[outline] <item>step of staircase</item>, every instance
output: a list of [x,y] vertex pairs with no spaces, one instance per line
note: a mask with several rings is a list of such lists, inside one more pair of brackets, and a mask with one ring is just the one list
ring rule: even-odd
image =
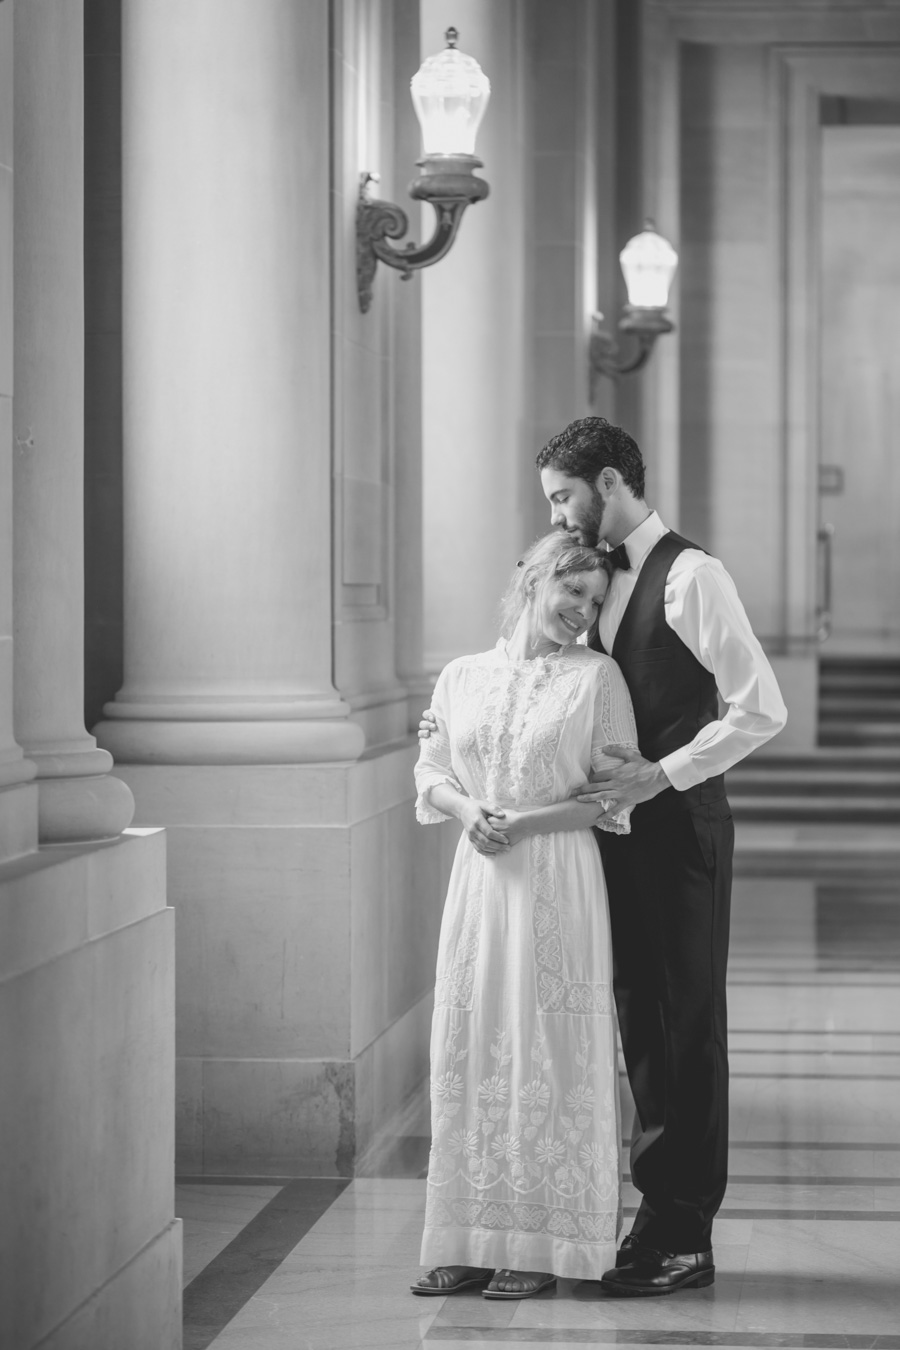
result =
[[900,749],[880,743],[874,747],[826,746],[805,754],[773,754],[752,756],[728,772],[726,780],[729,798],[736,820],[746,822],[814,823],[900,825]]
[[775,747],[742,762],[727,774],[728,793],[736,821],[749,827],[847,827],[857,829],[870,826],[896,833],[900,847],[900,729],[900,659],[840,657],[822,659],[819,683],[819,746],[814,752],[782,754]]
[[826,657],[821,661],[819,677],[819,744],[823,747],[900,747],[900,661],[895,658]]
[[774,774],[732,770],[727,777],[729,797],[757,797],[774,793],[784,797],[801,796],[817,796],[866,795],[900,799],[900,772],[857,772],[853,773],[799,769],[791,770],[784,769]]
[[872,720],[843,718],[824,721],[820,724],[819,737],[819,744],[826,747],[843,746],[870,746],[900,747],[900,720]]
[[896,747],[875,745],[862,747],[846,746],[817,747],[809,751],[780,752],[767,748],[742,761],[727,773],[729,783],[736,782],[739,777],[776,777],[804,774],[817,777],[832,775],[851,775],[855,776],[878,775],[885,777],[900,775],[900,751]]
[[838,830],[833,824],[812,822],[774,822],[766,820],[758,822],[739,821],[736,832],[735,876],[751,877],[794,876],[808,880],[814,878],[832,882],[846,880],[858,884],[862,876],[869,881],[883,880],[895,886],[900,870],[900,829],[895,825],[850,825]]
[[729,792],[729,801],[736,820],[750,822],[773,820],[792,823],[875,824],[900,826],[900,794],[891,796],[849,793],[845,791],[840,793],[810,795],[769,793],[761,795],[751,795]]
[[900,693],[900,670],[835,671],[824,669],[820,672],[819,686],[821,694],[868,693],[890,695]]
[[862,676],[892,671],[900,678],[900,657],[894,655],[836,656],[823,655],[820,667],[823,676],[852,674]]
[[835,693],[820,693],[819,704],[820,722],[825,722],[861,719],[867,721],[876,720],[900,722],[900,693],[893,697],[888,697],[881,693],[864,696],[858,693],[833,694]]

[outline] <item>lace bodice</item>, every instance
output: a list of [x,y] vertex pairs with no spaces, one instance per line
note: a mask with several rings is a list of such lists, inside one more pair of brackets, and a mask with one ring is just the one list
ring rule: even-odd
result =
[[[637,746],[637,737],[629,694],[619,668],[611,659],[577,643],[551,655],[524,661],[510,661],[503,640],[492,651],[453,660],[439,675],[432,701],[438,731],[422,744],[416,770],[418,819],[425,824],[446,819],[428,800],[431,787],[446,781],[470,795],[504,807],[531,808],[563,800],[606,761],[602,748],[611,743]],[[617,829],[628,829],[627,813],[623,813]]]

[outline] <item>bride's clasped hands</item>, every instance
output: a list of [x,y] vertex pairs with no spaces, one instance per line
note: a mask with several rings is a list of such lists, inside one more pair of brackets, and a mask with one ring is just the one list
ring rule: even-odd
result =
[[456,813],[466,836],[476,851],[486,857],[494,856],[502,852],[508,852],[512,842],[505,833],[499,832],[502,822],[503,812],[496,806],[483,801],[464,797],[458,804]]

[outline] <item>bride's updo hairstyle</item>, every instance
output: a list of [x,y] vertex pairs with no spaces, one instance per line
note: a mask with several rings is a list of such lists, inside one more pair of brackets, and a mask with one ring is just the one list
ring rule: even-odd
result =
[[611,568],[604,554],[596,549],[573,543],[564,531],[554,530],[534,542],[524,554],[513,572],[501,601],[500,612],[500,631],[502,637],[509,639],[527,605],[545,583],[553,578],[583,573],[604,571],[611,576]]

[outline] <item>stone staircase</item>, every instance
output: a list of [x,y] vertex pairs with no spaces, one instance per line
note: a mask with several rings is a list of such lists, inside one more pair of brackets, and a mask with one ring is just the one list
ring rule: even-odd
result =
[[900,659],[871,659],[865,661],[848,658],[831,658],[821,663],[819,693],[819,742],[822,747],[850,747],[856,749],[883,749],[900,755]]
[[900,659],[872,658],[864,660],[825,658],[820,668],[819,747],[811,753],[792,755],[774,751],[751,756],[727,774],[728,791],[737,824],[900,826]]

